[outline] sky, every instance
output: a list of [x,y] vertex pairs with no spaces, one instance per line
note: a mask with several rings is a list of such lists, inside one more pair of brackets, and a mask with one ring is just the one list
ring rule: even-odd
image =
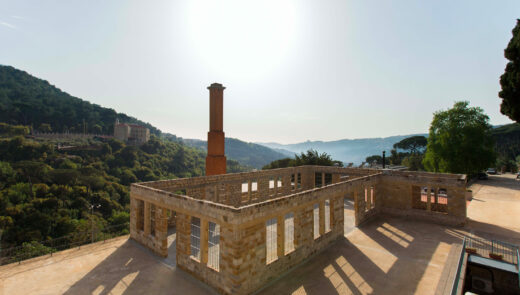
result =
[[499,80],[507,62],[502,53],[512,36],[511,31],[520,17],[520,1],[454,0],[421,1],[411,0],[340,0],[314,1],[264,0],[260,1],[230,0],[185,1],[83,0],[0,0],[0,64],[13,66],[45,80],[72,95],[135,117],[180,137],[205,139],[209,128],[209,94],[206,87],[215,82],[224,84],[224,129],[226,136],[252,142],[294,143],[309,140],[331,140],[393,136],[427,132],[435,111],[449,109],[457,100],[469,100],[471,105],[483,108],[493,125],[508,124],[512,121],[500,113]]

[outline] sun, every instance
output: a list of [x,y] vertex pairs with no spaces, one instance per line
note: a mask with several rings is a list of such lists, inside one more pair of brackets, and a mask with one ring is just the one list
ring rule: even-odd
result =
[[233,0],[213,1],[190,1],[186,8],[187,12],[186,28],[191,48],[205,66],[218,73],[231,76],[248,75],[257,77],[270,73],[282,64],[290,52],[295,36],[295,4],[289,1],[280,0],[244,1]]

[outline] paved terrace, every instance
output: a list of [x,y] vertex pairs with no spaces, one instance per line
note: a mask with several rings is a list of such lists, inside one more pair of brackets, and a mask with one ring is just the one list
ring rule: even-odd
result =
[[[468,208],[469,223],[463,228],[454,228],[429,223],[411,222],[405,218],[394,218],[376,219],[354,229],[342,239],[259,292],[263,295],[277,292],[283,294],[388,294],[394,293],[407,294],[434,294],[437,287],[441,284],[444,265],[449,262],[454,244],[460,243],[462,234],[488,238],[494,238],[520,245],[520,230],[515,216],[520,215],[520,184],[509,175],[491,177],[472,186],[474,197]],[[165,294],[203,294],[214,293],[208,287],[176,268],[174,258],[160,258],[126,236],[101,243],[61,252],[52,256],[27,261],[19,265],[7,265],[0,268],[1,285],[0,294],[140,294],[144,293]],[[175,235],[170,235],[169,250],[175,251]],[[351,205],[345,207],[345,215],[352,216]],[[351,228],[346,223],[344,228]]]

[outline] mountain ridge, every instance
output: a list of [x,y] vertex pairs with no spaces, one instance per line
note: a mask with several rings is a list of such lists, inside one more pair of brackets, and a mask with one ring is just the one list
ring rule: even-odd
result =
[[350,163],[359,164],[365,160],[365,158],[371,155],[380,154],[384,151],[388,152],[388,155],[394,144],[408,137],[418,135],[427,136],[426,132],[417,134],[399,135],[386,137],[351,139],[342,139],[331,141],[312,141],[308,140],[303,142],[291,144],[281,144],[273,142],[266,143],[256,142],[258,144],[274,149],[279,149],[286,150],[293,153],[300,153],[312,149],[316,150],[322,153],[324,152],[332,156],[333,159],[339,160],[345,163]]

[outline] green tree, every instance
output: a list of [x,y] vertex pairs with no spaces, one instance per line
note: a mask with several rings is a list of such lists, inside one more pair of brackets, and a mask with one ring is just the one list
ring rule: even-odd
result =
[[473,175],[495,163],[494,141],[491,132],[492,128],[489,122],[489,118],[480,107],[469,107],[469,102],[461,101],[454,104],[453,108],[447,110],[434,113],[434,117],[430,128],[427,149],[423,163],[427,171],[457,173],[464,173],[469,175]]
[[395,149],[400,149],[405,150],[412,154],[422,153],[427,144],[427,138],[423,136],[413,136],[404,139],[393,145],[394,150]]
[[391,164],[394,165],[402,165],[402,161],[407,155],[408,157],[408,153],[398,152],[397,149],[393,149],[390,151],[390,155],[388,158]]
[[329,154],[325,153],[319,153],[315,150],[311,149],[304,153],[302,152],[300,155],[296,154],[294,159],[287,158],[274,161],[267,165],[261,169],[270,169],[290,167],[306,165],[332,166],[343,166],[342,161],[333,160]]
[[296,166],[307,165],[333,166],[342,166],[342,161],[333,160],[327,153],[323,153],[319,154],[318,151],[310,149],[306,153],[302,153],[299,155],[295,155],[295,162]]
[[411,154],[403,159],[401,163],[401,165],[405,166],[409,168],[409,170],[413,171],[424,170],[424,167],[422,163],[424,156],[421,154]]
[[502,90],[499,93],[499,97],[503,98],[500,108],[502,114],[506,115],[513,120],[520,123],[520,19],[518,19],[515,27],[512,32],[513,36],[504,52],[504,57],[510,61],[507,63],[504,74],[500,78],[500,82]]
[[21,248],[17,250],[14,254],[14,257],[18,260],[22,260],[43,255],[48,254],[55,251],[54,249],[41,244],[39,242],[33,241],[31,242],[25,242],[23,243]]
[[[376,165],[377,164],[381,165],[383,163],[382,156],[380,155],[371,155],[373,156],[366,157],[365,162],[370,164],[376,161]],[[385,157],[385,163],[386,165],[390,164],[390,159],[387,157]]]
[[94,132],[96,134],[101,134],[103,129],[102,128],[99,124],[95,124],[92,128],[92,132]]
[[0,161],[0,189],[2,189],[6,186],[10,184],[15,182],[16,173],[9,163]]
[[262,168],[263,170],[270,169],[275,169],[280,168],[291,167],[295,166],[295,160],[291,158],[285,158],[281,159],[273,161],[267,165],[266,165]]
[[43,132],[48,133],[52,131],[51,125],[47,123],[43,123],[39,126],[38,130],[41,132]]

